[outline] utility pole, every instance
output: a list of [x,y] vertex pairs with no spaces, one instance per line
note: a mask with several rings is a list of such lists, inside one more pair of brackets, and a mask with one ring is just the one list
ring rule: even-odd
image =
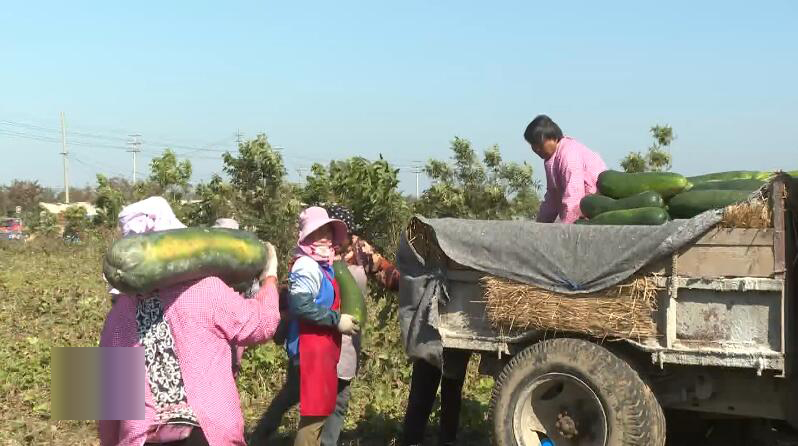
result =
[[306,168],[300,167],[299,166],[296,170],[298,174],[299,180],[299,187],[303,187],[303,172],[306,171]]
[[239,129],[237,129],[236,134],[236,141],[239,146],[242,142],[242,138],[243,136]]
[[68,171],[68,153],[66,143],[66,138],[65,123],[64,112],[61,112],[60,114],[61,126],[62,140],[62,144],[63,168],[64,184],[65,196],[65,203],[69,205],[69,194]]
[[421,164],[423,164],[419,161],[414,161],[415,164],[412,171],[416,176],[416,199],[420,198],[420,175],[423,171]]
[[132,180],[132,184],[135,185],[137,178],[137,155],[140,151],[141,142],[140,140],[141,134],[129,134],[130,139],[128,142],[129,149],[126,151],[133,154],[133,163]]

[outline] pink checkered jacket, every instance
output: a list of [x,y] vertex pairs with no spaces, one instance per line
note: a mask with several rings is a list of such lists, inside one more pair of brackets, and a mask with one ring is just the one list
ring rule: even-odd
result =
[[[188,404],[193,411],[210,445],[245,445],[243,420],[238,393],[231,369],[231,343],[247,346],[266,342],[272,337],[279,322],[278,297],[276,287],[263,286],[254,299],[245,299],[217,277],[209,277],[197,281],[159,291],[158,295],[164,310],[163,318],[170,326]],[[121,293],[108,315],[101,336],[100,347],[128,347],[141,346],[138,338],[136,314],[138,298]],[[145,375],[145,420],[100,421],[99,426],[101,445],[140,446],[145,443],[148,431],[154,423],[156,407]]]
[[596,193],[598,175],[608,169],[600,156],[575,139],[566,136],[562,138],[558,144],[555,154],[544,163],[547,182],[547,189],[544,200],[540,207],[537,222],[553,223],[558,216],[561,223],[573,223],[582,216],[579,205],[582,198],[587,195]]

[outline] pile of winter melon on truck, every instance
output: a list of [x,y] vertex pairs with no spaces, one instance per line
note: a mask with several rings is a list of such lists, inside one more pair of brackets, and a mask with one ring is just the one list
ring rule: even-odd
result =
[[[775,172],[743,171],[722,172],[690,177],[685,177],[677,173],[662,172],[627,173],[609,170],[600,174],[597,184],[598,194],[586,195],[579,204],[584,218],[576,222],[580,224],[609,225],[661,225],[672,219],[688,219],[712,209],[718,209],[748,200],[752,193],[762,188],[775,176]],[[793,177],[798,177],[798,171],[786,172]]]

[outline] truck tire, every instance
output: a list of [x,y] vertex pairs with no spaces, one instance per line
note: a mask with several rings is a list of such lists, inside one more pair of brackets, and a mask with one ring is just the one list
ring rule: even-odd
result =
[[593,343],[578,339],[563,338],[545,341],[532,345],[514,356],[498,377],[493,390],[489,415],[492,426],[493,443],[497,446],[539,446],[543,438],[549,438],[555,446],[663,446],[665,442],[665,423],[663,413],[653,393],[631,366],[606,349]]
[[652,424],[653,430],[650,438],[654,439],[655,443],[652,444],[659,446],[664,446],[666,441],[666,418],[664,412],[655,395],[651,390],[649,386],[645,384],[645,390],[647,394],[647,402],[650,414],[653,420]]

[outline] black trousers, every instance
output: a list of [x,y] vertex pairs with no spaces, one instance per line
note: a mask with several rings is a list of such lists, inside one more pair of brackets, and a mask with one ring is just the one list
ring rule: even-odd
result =
[[189,437],[183,440],[174,442],[164,443],[145,443],[145,446],[209,446],[209,444],[201,429],[197,427],[194,427]]
[[459,419],[462,402],[462,391],[465,379],[467,365],[470,354],[466,352],[446,350],[444,354],[444,362],[447,366],[447,371],[454,367],[450,377],[443,375],[439,368],[423,360],[416,360],[413,365],[413,370],[409,400],[404,421],[404,446],[420,445],[424,438],[429,418],[434,405],[439,387],[441,392],[439,445],[453,445],[456,440],[459,423]]

